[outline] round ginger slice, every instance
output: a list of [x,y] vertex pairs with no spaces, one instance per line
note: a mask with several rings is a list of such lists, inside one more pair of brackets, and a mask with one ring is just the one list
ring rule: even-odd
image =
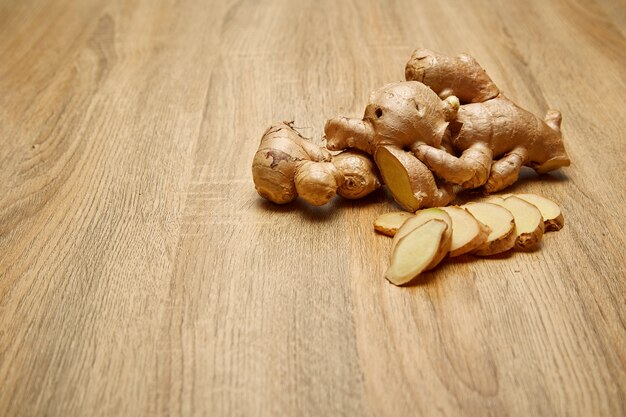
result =
[[435,260],[440,259],[448,252],[449,246],[449,240],[445,243],[445,235],[448,229],[448,225],[444,221],[437,219],[432,219],[417,227],[413,228],[401,238],[397,242],[392,251],[390,265],[385,274],[386,278],[392,283],[396,285],[402,285],[409,282],[418,276],[424,271],[429,269],[436,265]]
[[481,256],[489,256],[504,252],[514,247],[516,242],[517,236],[514,218],[512,214],[506,209],[496,204],[488,203],[469,203],[461,207],[469,211],[478,221],[484,224],[491,229],[486,241],[471,253]]
[[517,197],[532,204],[538,208],[543,218],[544,222],[545,231],[559,231],[564,225],[564,218],[560,207],[553,201],[547,198],[533,194],[518,194]]
[[374,222],[374,228],[377,232],[393,237],[397,232],[400,227],[410,218],[414,217],[414,213],[402,212],[391,212],[380,215]]
[[532,248],[538,244],[542,238],[544,231],[544,227],[543,218],[539,209],[530,203],[515,196],[510,196],[502,201],[495,203],[505,208],[510,211],[514,218],[517,232],[516,246],[518,249],[525,250]]
[[468,253],[476,249],[484,243],[485,243],[491,231],[488,227],[477,220],[469,211],[457,206],[450,206],[440,208],[447,212],[451,218],[452,222],[452,238],[449,256],[454,257]]

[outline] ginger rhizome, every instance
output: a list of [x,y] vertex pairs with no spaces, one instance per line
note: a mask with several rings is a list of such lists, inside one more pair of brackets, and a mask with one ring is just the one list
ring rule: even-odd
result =
[[560,129],[561,113],[556,110],[548,110],[543,120],[516,105],[502,94],[479,64],[470,56],[463,54],[456,57],[447,57],[425,49],[419,49],[414,52],[405,69],[406,80],[423,82],[442,98],[457,97],[461,104],[454,121],[450,123],[444,141],[449,149],[443,150],[425,141],[414,147],[415,155],[439,177],[464,188],[483,186],[486,192],[491,193],[505,188],[517,181],[522,166],[527,165],[542,174],[569,165],[570,161],[564,146]]
[[522,165],[530,166],[540,174],[569,165],[570,161],[564,146],[560,130],[561,113],[550,109],[543,120],[516,105],[503,95],[480,65],[470,56],[447,57],[424,49],[417,49],[405,67],[406,81],[386,85],[372,93],[362,119],[338,117],[327,121],[325,131],[328,148],[334,150],[356,148],[373,156],[384,180],[394,198],[403,209],[411,212],[423,207],[446,205],[453,199],[458,188],[450,187],[472,188],[483,187],[488,194],[502,189],[517,181]]
[[381,187],[381,183],[379,179],[378,169],[372,159],[362,152],[355,150],[348,150],[340,153],[332,157],[332,163],[339,171],[342,175],[344,179],[338,190],[338,194],[343,197],[349,199],[357,199],[362,198]]
[[352,119],[341,117],[328,120],[325,126],[325,134],[328,149],[337,150],[352,148],[358,149],[373,156],[386,185],[399,205],[407,211],[415,211],[420,208],[446,205],[455,198],[454,190],[450,185],[437,183],[431,171],[411,153],[414,143],[427,143],[435,147],[440,146],[450,121],[454,119],[459,106],[458,100],[452,96],[443,101],[429,88],[420,82],[400,82],[386,85],[371,94],[363,119]]
[[289,203],[299,196],[309,203],[317,206],[325,204],[338,194],[345,198],[351,199],[364,197],[381,186],[376,166],[368,156],[358,151],[345,151],[334,157],[329,151],[314,144],[300,135],[293,127],[291,123],[281,122],[274,124],[265,131],[253,160],[252,171],[254,184],[259,195],[277,204]]

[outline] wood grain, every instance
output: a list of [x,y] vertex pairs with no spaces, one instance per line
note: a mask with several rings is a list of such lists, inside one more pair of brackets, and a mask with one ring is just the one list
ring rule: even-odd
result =
[[[626,234],[623,227],[626,198],[626,148],[624,143],[626,60],[626,6],[623,1],[465,1],[298,1],[50,0],[0,1],[0,416],[626,416]],[[540,251],[487,260],[468,258],[445,262],[416,286],[398,289],[383,279],[391,240],[373,233],[371,223],[378,214],[396,209],[384,190],[358,203],[337,199],[330,207],[312,208],[300,203],[278,208],[257,197],[251,180],[250,163],[263,130],[274,120],[292,120],[319,144],[324,121],[334,115],[361,115],[370,89],[402,78],[405,60],[418,45],[451,54],[465,51],[475,56],[509,97],[539,115],[554,107],[564,112],[563,130],[573,166],[541,179],[529,173],[512,190],[549,195],[562,205],[567,221],[564,230],[546,235]]]

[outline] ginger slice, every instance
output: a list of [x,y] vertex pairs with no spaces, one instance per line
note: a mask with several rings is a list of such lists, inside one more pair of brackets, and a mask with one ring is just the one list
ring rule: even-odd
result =
[[488,256],[504,252],[514,247],[517,237],[515,223],[513,215],[505,208],[496,204],[486,202],[484,203],[469,203],[461,207],[469,211],[477,220],[490,228],[491,232],[488,236],[486,241],[471,253],[481,256]]
[[541,213],[544,223],[545,231],[559,231],[564,225],[564,218],[560,207],[553,201],[547,198],[533,194],[518,194],[517,197],[530,203],[537,207]]
[[392,251],[390,265],[385,274],[386,278],[392,283],[396,285],[402,285],[408,283],[419,275],[424,271],[433,267],[437,264],[436,260],[443,258],[448,251],[450,240],[449,238],[446,243],[445,235],[449,228],[446,222],[439,219],[432,219],[417,227],[409,227],[410,231],[405,234],[398,240]]
[[523,250],[529,249],[537,245],[542,238],[544,231],[544,226],[543,219],[540,210],[530,203],[513,195],[499,202],[494,202],[510,211],[514,218],[517,232],[516,247]]
[[412,230],[419,227],[429,221],[435,219],[443,221],[448,227],[442,239],[442,246],[448,249],[437,254],[439,255],[433,259],[430,265],[428,265],[427,269],[431,269],[441,262],[441,261],[448,253],[451,245],[452,237],[452,220],[446,212],[439,208],[430,208],[417,211],[414,216],[406,221],[396,234],[392,242],[392,252],[393,252],[400,239],[412,232]]
[[374,222],[374,229],[378,232],[393,237],[397,232],[400,227],[410,218],[414,217],[414,213],[402,212],[391,212],[380,215]]
[[[452,219],[445,211],[439,208],[428,208],[416,212],[415,215],[405,221],[405,222],[395,235],[392,245],[392,252],[399,239],[400,239],[407,234],[414,228],[418,227],[432,219],[438,219],[443,221],[447,224],[448,228],[445,234],[445,239],[451,242],[452,236]],[[439,263],[440,259],[435,263]]]
[[454,257],[468,253],[485,243],[491,231],[490,228],[478,221],[469,211],[457,206],[450,206],[440,208],[447,212],[451,218],[452,222],[452,241],[449,256]]

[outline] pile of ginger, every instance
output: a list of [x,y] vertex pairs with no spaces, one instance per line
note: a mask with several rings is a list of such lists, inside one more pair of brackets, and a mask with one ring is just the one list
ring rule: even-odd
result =
[[[415,50],[404,68],[406,81],[387,84],[371,93],[363,118],[336,117],[327,121],[324,128],[326,148],[320,147],[303,137],[290,122],[275,123],[265,131],[253,160],[252,169],[254,184],[259,195],[277,204],[289,203],[298,197],[313,205],[326,205],[336,194],[349,199],[362,198],[384,185],[403,211],[414,213],[421,209],[447,206],[464,189],[478,189],[484,194],[491,194],[502,190],[516,182],[524,165],[541,174],[568,166],[570,161],[564,146],[560,129],[561,112],[550,109],[542,119],[518,106],[503,95],[482,67],[470,55],[446,56],[424,49]],[[451,231],[448,223],[440,219],[429,219],[429,232],[445,237]],[[448,252],[440,247],[434,259]],[[510,202],[507,194],[507,204],[519,204],[517,196]],[[393,245],[392,255],[405,245]],[[394,284],[400,282],[387,276]],[[510,239],[505,246],[511,248]]]
[[[290,123],[275,123],[264,133],[251,170],[256,188],[262,197],[279,204],[289,203],[299,195],[312,205],[324,205],[337,193],[347,198],[361,198],[385,184],[400,207],[412,212],[425,207],[445,206],[452,201],[460,190],[481,188],[486,193],[495,193],[515,183],[524,164],[542,174],[569,165],[569,158],[564,147],[560,129],[561,113],[550,109],[542,119],[519,107],[503,95],[480,65],[471,57],[464,54],[454,57],[444,56],[425,49],[418,49],[412,55],[405,68],[406,81],[388,84],[372,93],[362,119],[339,117],[328,120],[324,126],[328,150],[321,148],[302,137]],[[343,160],[345,167],[338,166],[335,157]],[[334,157],[329,151],[345,151]],[[351,188],[351,192],[345,193],[344,188]]]

